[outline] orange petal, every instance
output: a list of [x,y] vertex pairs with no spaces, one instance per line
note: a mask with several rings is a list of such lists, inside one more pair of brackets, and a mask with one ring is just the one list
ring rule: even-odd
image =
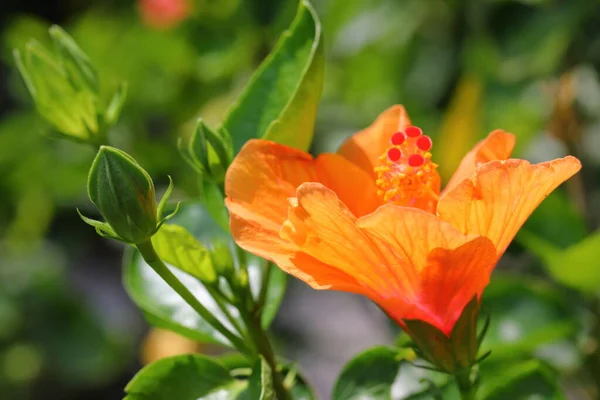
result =
[[280,233],[281,237],[296,246],[300,252],[307,254],[325,264],[333,266],[343,273],[353,277],[366,288],[377,293],[387,292],[391,291],[390,272],[387,266],[382,261],[377,249],[370,240],[367,235],[356,227],[356,218],[350,210],[340,200],[333,191],[318,183],[306,183],[297,188],[297,197],[290,199],[290,203],[288,219],[283,225]]
[[351,276],[308,255],[297,251],[297,247],[285,240],[281,239],[277,233],[251,219],[252,215],[245,209],[238,204],[229,202],[228,206],[231,214],[231,229],[236,242],[245,250],[273,262],[286,272],[304,281],[315,289],[325,289],[340,290],[357,293],[366,294],[366,290]]
[[[429,265],[423,270],[420,303],[420,307],[430,315],[438,317],[436,324],[446,335],[450,334],[454,325],[459,318],[464,308],[475,295],[481,296],[489,281],[490,274],[489,272],[496,262],[496,255],[495,248],[489,239],[484,237],[478,237],[453,250],[443,249],[435,249],[428,258]],[[408,315],[408,319],[414,317]]]
[[316,160],[316,166],[318,181],[328,188],[333,190],[341,201],[352,211],[355,216],[359,217],[373,212],[383,201],[381,197],[377,195],[377,189],[374,181],[370,175],[338,154],[320,154]]
[[227,171],[225,182],[225,190],[229,203],[238,203],[253,214],[252,220],[257,220],[261,225],[270,227],[278,233],[279,226],[287,217],[287,198],[294,195],[296,187],[307,181],[313,181],[317,179],[313,164],[312,158],[309,154],[293,148],[262,140],[249,140],[241,150]]
[[569,156],[564,158],[533,165],[524,160],[514,159],[486,163],[477,168],[473,179],[464,180],[446,192],[439,200],[437,212],[441,219],[449,222],[463,232],[487,236],[495,244],[498,258],[502,255],[524,222],[545,197],[566,180],[579,171],[581,164],[576,158]]
[[[359,219],[358,226],[367,232],[381,253],[385,255],[387,263],[394,266],[393,278],[398,282],[396,289],[403,291],[413,290],[408,297],[417,305],[412,309],[397,309],[394,299],[401,296],[388,293],[380,303],[390,316],[399,321],[409,318],[417,318],[433,324],[445,332],[449,332],[466,304],[477,294],[481,294],[488,282],[491,268],[495,262],[495,248],[489,239],[475,236],[465,236],[454,227],[430,213],[418,209],[386,205],[381,207],[374,213]],[[401,282],[410,282],[408,285]]]
[[474,147],[462,160],[451,179],[443,190],[448,191],[465,179],[472,177],[475,172],[476,167],[487,162],[495,160],[505,160],[509,158],[513,150],[515,143],[515,135],[501,130],[495,130],[489,134],[486,138],[477,143]]
[[396,105],[389,108],[379,115],[372,125],[358,132],[349,138],[340,148],[338,153],[367,172],[374,178],[375,174],[373,171],[374,167],[379,164],[378,158],[387,150],[390,145],[390,138],[395,131],[403,130],[410,125],[410,120],[403,106]]
[[[371,204],[369,199],[375,198],[374,184],[366,173],[338,155],[323,155],[315,160],[307,153],[268,141],[260,140],[251,140],[242,149],[228,170],[225,183],[226,203],[230,213],[230,227],[232,235],[240,247],[252,253],[274,262],[287,272],[300,278],[316,288],[332,288],[355,292],[360,289],[353,278],[309,256],[298,254],[298,248],[279,236],[280,229],[288,214],[288,198],[296,195],[296,187],[306,181],[322,181],[341,193],[354,208],[355,212],[365,212],[370,206],[373,210],[378,204]],[[313,270],[321,271],[321,276],[311,277]],[[367,189],[372,184],[371,194]],[[304,269],[299,269],[296,264],[301,265]]]

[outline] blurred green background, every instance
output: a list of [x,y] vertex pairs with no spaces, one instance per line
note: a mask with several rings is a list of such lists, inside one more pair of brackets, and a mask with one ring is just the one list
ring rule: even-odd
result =
[[[162,186],[172,174],[179,199],[198,195],[197,177],[176,152],[176,138],[190,135],[198,115],[216,125],[294,16],[296,0],[189,0],[189,10],[170,26],[159,26],[141,12],[145,2],[118,0],[4,0],[0,5],[0,398],[5,399],[116,399],[143,362],[173,351],[216,351],[155,330],[151,332],[121,287],[120,276],[121,247],[100,237],[79,219],[74,208],[93,214],[84,188],[94,149],[54,139],[52,129],[37,116],[12,59],[12,52],[32,37],[48,44],[47,28],[60,23],[77,41],[99,71],[105,99],[124,81],[129,82],[129,94],[120,121],[110,134],[111,142],[132,154]],[[502,128],[518,135],[516,155],[536,162],[572,153],[583,161],[584,169],[536,211],[502,261],[485,299],[493,320],[487,347],[502,346],[503,350],[494,354],[497,364],[503,359],[537,356],[560,376],[560,383],[573,399],[595,398],[592,382],[600,379],[600,358],[597,351],[600,277],[600,235],[594,233],[599,224],[600,112],[600,2],[591,0],[313,0],[323,25],[327,61],[324,94],[320,105],[313,152],[334,151],[344,138],[369,124],[384,109],[395,103],[405,104],[413,121],[434,138],[434,156],[446,180],[468,149],[493,129]],[[338,369],[356,352],[372,344],[393,342],[396,332],[367,302],[345,294],[312,292],[294,281],[274,328],[283,353],[299,360],[322,397],[327,398]]]

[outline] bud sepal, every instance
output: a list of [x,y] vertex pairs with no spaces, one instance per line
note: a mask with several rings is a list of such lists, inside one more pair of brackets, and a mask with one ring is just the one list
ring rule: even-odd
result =
[[477,323],[480,310],[480,303],[476,295],[465,307],[453,328],[449,336],[437,328],[421,320],[404,320],[404,329],[413,341],[415,351],[419,356],[433,365],[435,370],[454,375],[460,374],[470,370],[473,366],[484,359],[487,354],[477,359],[477,355],[488,325],[489,319],[480,334],[477,333]]

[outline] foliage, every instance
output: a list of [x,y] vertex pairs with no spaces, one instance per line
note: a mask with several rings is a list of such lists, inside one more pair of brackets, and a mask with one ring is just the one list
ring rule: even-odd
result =
[[[241,353],[229,358],[192,354],[163,358],[140,369],[125,389],[127,399],[272,399],[286,391],[294,400],[316,398],[300,369],[277,355],[270,330],[286,291],[287,275],[270,263],[238,248],[231,237],[223,192],[225,174],[234,156],[249,139],[262,138],[317,153],[335,150],[344,138],[367,125],[382,109],[401,102],[435,141],[434,156],[446,181],[460,159],[487,132],[498,127],[517,133],[517,156],[537,161],[571,153],[583,160],[584,170],[560,192],[553,193],[534,213],[502,261],[483,297],[479,329],[491,321],[480,348],[453,349],[478,364],[477,399],[495,399],[525,396],[555,400],[575,392],[597,397],[600,385],[600,358],[595,344],[600,338],[597,198],[598,194],[600,90],[598,51],[600,5],[590,1],[518,0],[447,1],[398,0],[316,0],[191,2],[184,18],[168,24],[147,24],[150,0],[135,2],[61,2],[62,16],[2,5],[2,60],[7,72],[0,93],[0,135],[0,252],[0,392],[8,399],[34,399],[41,393],[57,393],[55,398],[117,398],[134,372],[136,341],[145,328],[116,283],[120,275],[127,294],[151,326],[167,329],[195,342],[208,353],[236,349]],[[431,357],[412,351],[401,334],[395,346],[367,348],[343,366],[335,383],[329,381],[334,399],[383,399],[458,398],[460,389],[451,376],[432,370]],[[122,270],[115,269],[122,250],[99,239],[77,218],[76,207],[103,235],[141,246],[126,249]],[[173,175],[175,199],[183,205],[165,225],[163,210],[176,211],[168,175]],[[435,336],[428,327],[408,322],[407,329],[420,337]],[[86,179],[91,165],[91,195],[101,214],[85,199]],[[99,155],[118,154],[116,159],[94,158],[98,145],[108,145]],[[274,344],[291,348],[296,344],[284,338]],[[164,195],[165,202],[155,203],[155,192]],[[64,29],[49,23],[64,20]],[[468,335],[476,334],[473,320]],[[490,349],[491,357],[478,362]]]

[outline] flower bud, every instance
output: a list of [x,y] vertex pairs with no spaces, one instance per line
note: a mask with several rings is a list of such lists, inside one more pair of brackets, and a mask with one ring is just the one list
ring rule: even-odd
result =
[[180,148],[182,154],[188,163],[199,173],[208,179],[216,183],[222,183],[226,172],[233,158],[233,149],[231,137],[227,131],[223,128],[217,130],[213,130],[209,127],[200,119],[197,124],[196,129],[188,145],[187,149]]
[[404,331],[412,338],[417,354],[421,357],[435,366],[439,371],[451,374],[457,374],[467,370],[481,360],[476,357],[485,329],[478,337],[477,330],[477,323],[480,306],[478,299],[474,297],[465,307],[460,317],[454,326],[449,337],[437,328],[421,320],[404,320]]
[[129,243],[136,244],[145,242],[150,239],[166,219],[160,220],[160,215],[171,190],[171,185],[158,207],[155,200],[155,191],[153,183],[147,172],[131,157],[123,151],[107,146],[101,146],[91,168],[88,180],[88,193],[90,198],[105,219],[106,223],[91,220],[84,218],[85,222],[96,227],[100,234]]
[[[29,92],[40,115],[45,119],[65,138],[76,141],[97,144],[103,143],[107,125],[101,103],[97,73],[87,56],[70,36],[58,26],[52,26],[49,31],[56,51],[49,51],[35,40],[30,41],[22,52],[18,50],[14,51],[15,62]],[[120,88],[116,96],[121,103],[125,92]],[[117,112],[114,99],[111,102],[113,114]],[[113,117],[111,124],[117,119]]]

